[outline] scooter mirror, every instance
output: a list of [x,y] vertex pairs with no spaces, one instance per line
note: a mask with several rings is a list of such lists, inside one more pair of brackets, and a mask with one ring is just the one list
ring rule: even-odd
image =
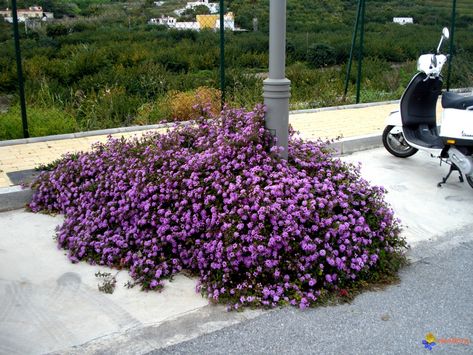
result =
[[449,29],[446,27],[444,27],[442,31],[442,34],[445,39],[449,39]]
[[444,27],[442,31],[442,35],[438,46],[437,49],[436,53],[439,54],[440,52],[441,47],[444,40],[449,38],[449,31],[447,27]]

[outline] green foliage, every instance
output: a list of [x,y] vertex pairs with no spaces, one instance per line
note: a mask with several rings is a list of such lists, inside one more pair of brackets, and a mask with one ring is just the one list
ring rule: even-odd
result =
[[[191,92],[201,86],[219,89],[219,33],[211,30],[198,32],[175,30],[146,24],[150,17],[172,15],[174,10],[185,6],[186,0],[170,0],[158,8],[150,1],[77,0],[73,2],[62,0],[24,1],[20,6],[42,5],[45,10],[74,17],[45,24],[35,30],[29,30],[27,37],[21,25],[21,45],[28,110],[49,108],[64,112],[73,117],[79,130],[114,127],[118,125],[157,122],[170,119],[171,111],[167,97],[170,92]],[[292,108],[309,108],[353,102],[356,70],[352,71],[348,96],[345,100],[342,96],[355,16],[357,0],[287,0],[287,75],[292,84]],[[425,0],[417,2],[398,0],[372,0],[367,5],[362,87],[362,100],[398,99],[415,70],[415,61],[420,53],[431,51],[436,48],[441,28],[450,22],[451,3],[438,0]],[[250,107],[262,100],[262,81],[267,75],[268,60],[269,0],[225,0],[226,11],[234,11],[236,24],[249,32],[225,32],[225,47],[226,100],[231,105]],[[453,63],[452,86],[471,86],[473,75],[471,61],[473,50],[472,26],[473,10],[467,0],[458,0],[458,27],[456,33],[456,51]],[[15,57],[11,25],[1,22],[0,27],[0,94],[16,95],[18,88]],[[401,26],[391,23],[394,16],[413,16],[415,25]],[[208,12],[207,7],[198,7],[192,14]],[[253,19],[258,22],[258,31],[253,31]]]
[[[27,111],[28,124],[29,132],[32,137],[66,133],[78,131],[78,126],[74,118],[69,114],[57,108],[52,108],[30,107]],[[23,135],[21,119],[21,113],[19,105],[14,105],[7,113],[1,114],[0,112],[0,140],[5,140],[23,138]]]
[[210,14],[210,11],[208,7],[204,5],[199,5],[192,9],[187,9],[184,11],[179,19],[179,21],[193,21],[195,20],[197,15],[201,15]]
[[50,37],[55,38],[53,37],[63,36],[67,34],[68,32],[68,30],[66,26],[62,24],[52,24],[47,26],[46,33],[48,37]]
[[77,3],[79,1],[73,2],[69,2],[61,0],[44,0],[33,3],[42,5],[44,10],[49,12],[53,12],[56,18],[61,18],[65,16],[70,16],[74,17],[80,14],[80,9]]
[[314,44],[309,47],[307,58],[308,63],[313,67],[318,68],[327,66],[332,65],[336,63],[335,51],[334,48],[329,45],[325,44]]
[[113,87],[100,90],[99,92],[92,92],[85,95],[78,94],[76,102],[77,114],[77,120],[81,128],[85,130],[93,130],[105,127],[113,127],[126,126],[132,123],[138,109],[142,103],[140,99],[134,96],[128,96],[124,87]]

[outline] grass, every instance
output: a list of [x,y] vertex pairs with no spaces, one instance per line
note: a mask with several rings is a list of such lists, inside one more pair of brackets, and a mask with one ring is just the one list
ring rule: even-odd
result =
[[[32,137],[58,134],[69,133],[78,131],[78,125],[74,118],[69,114],[58,108],[28,107],[27,111],[27,115],[29,132]],[[22,122],[21,117],[21,111],[18,105],[14,105],[5,113],[0,113],[0,140],[6,140],[23,138]]]

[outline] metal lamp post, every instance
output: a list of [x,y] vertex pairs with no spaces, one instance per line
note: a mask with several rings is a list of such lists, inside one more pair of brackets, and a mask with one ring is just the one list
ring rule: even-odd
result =
[[219,5],[219,13],[220,35],[220,77],[221,99],[221,109],[223,109],[225,102],[225,34],[224,11],[224,0],[220,0]]
[[286,37],[286,0],[270,0],[269,68],[269,75],[268,79],[264,80],[263,89],[264,103],[267,109],[265,117],[265,125],[275,139],[277,145],[284,147],[281,157],[286,160],[288,156],[288,129],[289,113],[290,81],[285,76],[285,59]]

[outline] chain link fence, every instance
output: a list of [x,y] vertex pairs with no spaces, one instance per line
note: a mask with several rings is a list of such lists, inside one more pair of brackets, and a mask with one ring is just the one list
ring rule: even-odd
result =
[[[208,104],[216,113],[224,100],[228,105],[250,107],[262,100],[262,82],[267,76],[268,60],[269,0],[188,1],[184,0],[142,1],[121,1],[94,0],[75,2],[50,1],[38,3],[25,1],[19,2],[19,30],[29,127],[32,136],[125,126],[153,124],[168,120],[191,119],[200,114],[195,105]],[[353,69],[348,79],[348,94],[343,94],[358,1],[287,0],[287,76],[292,82],[291,109],[302,109],[353,103],[356,99],[355,86],[358,74]],[[429,0],[416,2],[370,0],[366,2],[365,26],[361,80],[361,102],[398,99],[416,69],[416,60],[419,54],[435,49],[443,26],[452,26],[452,2]],[[6,15],[11,14],[9,2],[0,0],[0,17],[6,17],[0,24],[0,140],[23,137],[18,93],[18,84],[12,26]],[[453,88],[470,86],[473,81],[473,36],[473,11],[468,0],[457,0],[454,55],[452,65],[451,84]],[[394,19],[402,18],[406,25]]]

